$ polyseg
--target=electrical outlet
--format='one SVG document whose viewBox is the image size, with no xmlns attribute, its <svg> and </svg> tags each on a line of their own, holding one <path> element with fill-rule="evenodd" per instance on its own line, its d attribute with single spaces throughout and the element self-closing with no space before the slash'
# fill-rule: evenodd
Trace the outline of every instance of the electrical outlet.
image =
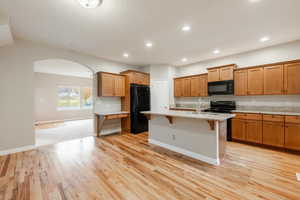
<svg viewBox="0 0 300 200">
<path fill-rule="evenodd" d="M 296 173 L 297 180 L 300 181 L 300 173 Z"/>
</svg>

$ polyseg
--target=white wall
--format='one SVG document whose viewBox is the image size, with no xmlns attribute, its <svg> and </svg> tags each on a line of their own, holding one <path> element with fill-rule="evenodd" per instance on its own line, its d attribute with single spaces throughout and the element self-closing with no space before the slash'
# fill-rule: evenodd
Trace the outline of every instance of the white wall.
<svg viewBox="0 0 300 200">
<path fill-rule="evenodd" d="M 93 88 L 93 80 L 89 78 L 83 78 L 71 76 L 67 76 L 52 74 L 43 73 L 39 73 L 35 72 L 34 79 L 34 84 L 35 90 L 34 94 L 35 98 L 35 122 L 56 121 L 65 120 L 88 119 L 93 119 L 93 112 L 92 108 L 90 109 L 61 110 L 57 110 L 58 94 L 58 87 L 63 86 L 68 86 L 72 87 L 77 86 L 81 88 L 81 89 L 86 87 Z"/>
<path fill-rule="evenodd" d="M 33 66 L 35 61 L 50 59 L 63 59 L 73 61 L 88 67 L 95 72 L 99 71 L 118 72 L 129 69 L 138 70 L 139 67 L 126 65 L 109 61 L 95 57 L 71 51 L 55 48 L 26 41 L 18 40 L 12 45 L 1 47 L 0 50 L 0 92 L 1 96 L 0 109 L 0 128 L 1 132 L 0 137 L 0 151 L 3 150 L 26 146 L 33 145 L 35 144 L 35 137 L 33 125 L 34 123 L 34 75 Z M 112 101 L 104 100 L 97 97 L 95 105 L 95 110 L 101 111 L 105 106 L 105 108 L 109 107 L 113 109 L 121 109 L 119 98 Z"/>
<path fill-rule="evenodd" d="M 150 67 L 151 92 L 151 110 L 164 110 L 169 109 L 170 104 L 174 104 L 173 85 L 173 80 L 172 80 L 175 74 L 174 67 L 166 65 L 154 65 Z"/>
<path fill-rule="evenodd" d="M 217 59 L 201 62 L 186 66 L 178 67 L 176 69 L 176 77 L 203 73 L 207 73 L 206 67 L 207 68 L 216 66 L 220 66 L 233 63 L 237 64 L 239 68 L 258 65 L 278 62 L 292 60 L 300 59 L 300 41 L 293 42 L 267 48 L 249 52 Z M 194 104 L 198 102 L 207 102 L 207 103 L 211 100 L 235 100 L 239 106 L 296 106 L 300 106 L 300 94 L 295 96 L 256 96 L 248 97 L 220 96 L 216 96 L 208 98 L 176 98 L 176 104 Z"/>
</svg>

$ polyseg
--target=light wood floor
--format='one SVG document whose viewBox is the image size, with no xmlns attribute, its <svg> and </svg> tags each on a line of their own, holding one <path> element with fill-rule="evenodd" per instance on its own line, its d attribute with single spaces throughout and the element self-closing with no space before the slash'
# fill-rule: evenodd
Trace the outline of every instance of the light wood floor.
<svg viewBox="0 0 300 200">
<path fill-rule="evenodd" d="M 200 199 L 239 200 L 245 199 L 254 200 L 284 200 L 291 199 L 300 200 L 300 182 L 296 181 L 295 173 L 300 171 L 300 156 L 229 142 L 225 161 L 218 167 L 206 164 L 148 144 L 146 134 L 134 135 L 126 134 L 105 137 L 100 139 L 92 137 L 80 140 L 71 141 L 40 148 L 36 150 L 0 157 L 0 199 L 34 199 L 38 200 L 49 199 L 80 199 L 84 200 L 95 199 L 109 200 L 114 199 L 142 200 L 187 199 L 202 200 Z"/>
</svg>

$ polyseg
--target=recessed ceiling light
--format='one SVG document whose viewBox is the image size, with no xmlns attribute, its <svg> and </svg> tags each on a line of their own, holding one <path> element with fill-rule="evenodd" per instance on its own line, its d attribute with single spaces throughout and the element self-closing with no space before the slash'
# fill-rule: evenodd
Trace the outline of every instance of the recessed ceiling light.
<svg viewBox="0 0 300 200">
<path fill-rule="evenodd" d="M 154 45 L 153 44 L 152 42 L 146 42 L 145 46 L 146 44 L 146 47 L 150 48 Z"/>
<path fill-rule="evenodd" d="M 182 27 L 182 31 L 187 32 L 191 30 L 191 27 L 188 25 L 186 25 Z"/>
<path fill-rule="evenodd" d="M 95 8 L 102 4 L 103 0 L 78 0 L 79 3 L 82 7 L 87 8 Z"/>
<path fill-rule="evenodd" d="M 220 52 L 221 51 L 217 49 L 212 52 L 215 54 L 219 54 Z"/>
<path fill-rule="evenodd" d="M 266 36 L 264 38 L 263 36 L 260 40 L 261 42 L 265 42 L 270 40 L 270 38 Z"/>
<path fill-rule="evenodd" d="M 129 56 L 129 54 L 128 53 L 124 53 L 123 56 L 123 57 L 128 58 Z"/>
<path fill-rule="evenodd" d="M 187 62 L 187 58 L 182 58 L 181 62 L 182 61 L 183 62 Z"/>
</svg>

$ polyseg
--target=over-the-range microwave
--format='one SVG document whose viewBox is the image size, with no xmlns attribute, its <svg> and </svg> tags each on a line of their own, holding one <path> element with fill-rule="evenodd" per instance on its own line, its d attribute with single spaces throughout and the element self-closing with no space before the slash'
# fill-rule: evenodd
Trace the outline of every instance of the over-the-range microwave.
<svg viewBox="0 0 300 200">
<path fill-rule="evenodd" d="M 234 81 L 232 80 L 227 80 L 229 81 L 225 81 L 209 82 L 208 85 L 208 93 L 210 96 L 215 95 L 233 95 L 234 93 Z"/>
</svg>

